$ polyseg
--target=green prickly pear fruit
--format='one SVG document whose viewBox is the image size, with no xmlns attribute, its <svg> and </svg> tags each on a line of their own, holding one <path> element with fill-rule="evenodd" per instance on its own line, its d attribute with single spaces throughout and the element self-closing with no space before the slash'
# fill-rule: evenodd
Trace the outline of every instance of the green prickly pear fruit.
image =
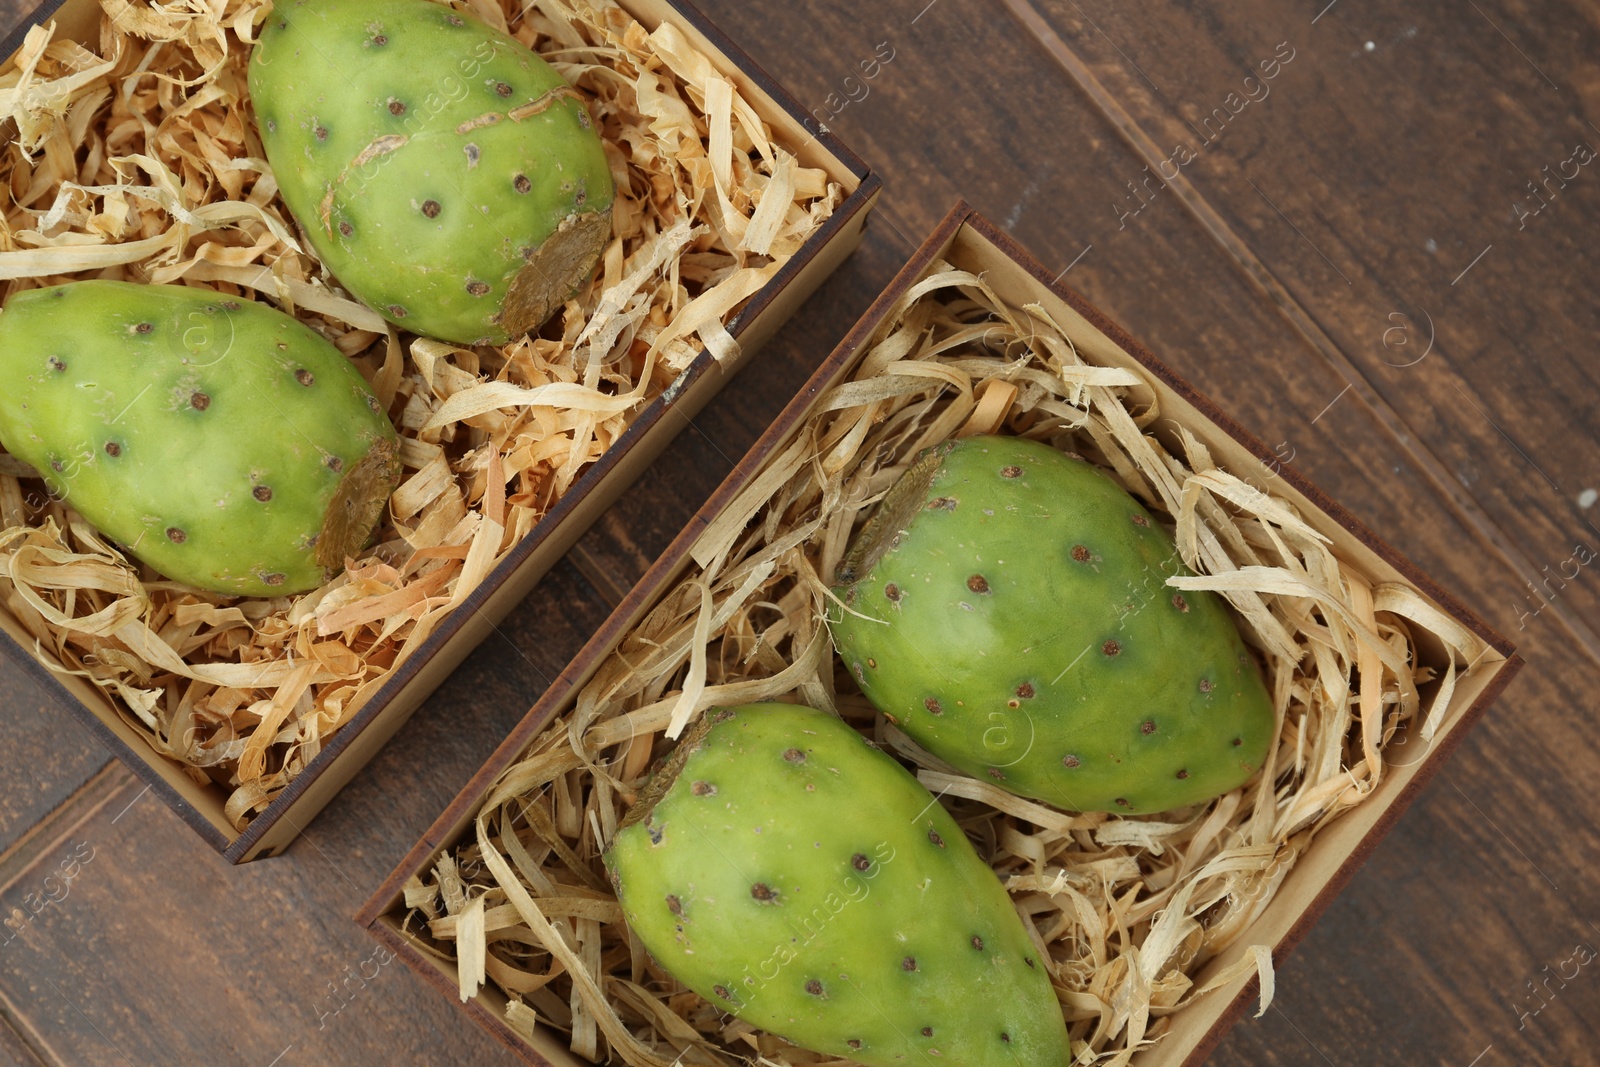
<svg viewBox="0 0 1600 1067">
<path fill-rule="evenodd" d="M 928 1061 L 954 1064 L 1055 1067 L 1070 1060 L 1064 1019 L 1046 969 L 999 881 L 952 818 L 911 774 L 835 716 L 798 705 L 771 703 L 712 710 L 695 725 L 631 809 L 605 856 L 627 922 L 654 957 L 679 980 L 717 1007 L 803 1047 L 872 1066 Z"/>
<path fill-rule="evenodd" d="M 902 730 L 939 758 L 1006 790 L 1072 810 L 1147 814 L 1204 802 L 1246 782 L 1261 765 L 1275 729 L 1273 702 L 1224 602 L 1212 592 L 1178 592 L 1165 585 L 1167 577 L 1187 574 L 1171 538 L 1121 486 L 1093 465 L 1031 440 L 975 436 L 926 450 L 898 481 L 852 543 L 836 578 L 844 610 L 835 605 L 828 620 L 839 654 L 869 699 Z"/>
<path fill-rule="evenodd" d="M 533 51 L 468 15 L 429 0 L 279 0 L 262 27 L 249 69 L 249 86 L 266 155 L 288 206 L 323 262 L 355 296 L 406 330 L 458 343 L 504 343 L 537 328 L 586 282 L 610 238 L 613 184 L 603 146 L 579 94 Z"/>
<path fill-rule="evenodd" d="M 330 342 L 289 316 L 264 305 L 196 288 L 87 281 L 12 294 L 0 318 L 0 444 L 41 473 L 54 496 L 62 497 L 103 533 L 168 578 L 227 595 L 275 596 L 317 587 L 367 544 L 401 475 L 396 433 L 360 373 Z"/>
</svg>

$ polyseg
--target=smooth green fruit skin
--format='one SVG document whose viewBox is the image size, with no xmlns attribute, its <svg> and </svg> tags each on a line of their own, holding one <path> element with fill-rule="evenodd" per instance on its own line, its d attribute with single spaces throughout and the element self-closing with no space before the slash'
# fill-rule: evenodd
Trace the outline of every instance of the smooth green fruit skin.
<svg viewBox="0 0 1600 1067">
<path fill-rule="evenodd" d="M 870 1065 L 925 1063 L 1056 1067 L 1071 1060 L 1064 1020 L 1045 968 L 994 871 L 982 861 L 952 817 L 912 775 L 835 716 L 792 704 L 758 704 L 708 712 L 704 734 L 685 737 L 680 770 L 646 816 L 619 830 L 605 858 L 630 928 L 665 968 L 711 1004 L 805 1048 Z"/>
<path fill-rule="evenodd" d="M 1012 437 L 975 437 L 939 445 L 924 455 L 881 507 L 895 510 L 895 519 L 859 531 L 835 589 L 849 611 L 834 607 L 828 621 L 839 653 L 872 703 L 928 751 L 979 779 L 1068 810 L 1150 814 L 1206 801 L 1246 782 L 1264 760 L 1275 724 L 1272 701 L 1223 601 L 1211 592 L 1177 592 L 1164 584 L 1169 576 L 1188 574 L 1170 537 L 1138 502 L 1101 469 L 1039 443 Z M 858 542 L 876 532 L 880 554 L 874 561 Z"/>
<path fill-rule="evenodd" d="M 427 0 L 280 0 L 262 27 L 249 69 L 249 85 L 261 138 L 283 198 L 321 259 L 353 294 L 393 323 L 413 332 L 457 343 L 503 343 L 511 339 L 500 317 L 513 281 L 535 250 L 572 218 L 603 212 L 607 234 L 614 189 L 602 143 L 585 108 L 558 73 L 524 45 L 463 13 Z M 525 118 L 511 116 L 541 100 L 549 105 Z M 588 277 L 604 241 L 577 274 Z"/>
<path fill-rule="evenodd" d="M 272 596 L 314 588 L 326 580 L 315 542 L 343 475 L 357 468 L 376 447 L 396 455 L 396 435 L 361 375 L 329 342 L 296 320 L 267 306 L 195 288 L 87 281 L 13 294 L 0 315 L 0 444 L 41 473 L 52 494 L 67 501 L 99 530 L 168 578 L 220 593 Z"/>
</svg>

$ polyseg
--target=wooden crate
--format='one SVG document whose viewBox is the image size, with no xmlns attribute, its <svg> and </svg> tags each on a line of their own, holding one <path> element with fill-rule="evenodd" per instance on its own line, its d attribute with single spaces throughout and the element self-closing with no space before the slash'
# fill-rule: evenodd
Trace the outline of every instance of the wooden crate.
<svg viewBox="0 0 1600 1067">
<path fill-rule="evenodd" d="M 571 710 L 578 695 L 621 642 L 694 566 L 702 535 L 794 439 L 829 388 L 850 378 L 883 320 L 937 259 L 978 275 L 1013 308 L 1036 302 L 1067 331 L 1086 363 L 1134 370 L 1154 386 L 1168 423 L 1180 424 L 1201 441 L 1223 469 L 1250 470 L 1278 461 L 1273 453 L 1079 295 L 1054 283 L 1049 272 L 1001 231 L 965 205 L 957 205 L 629 595 L 364 906 L 356 919 L 448 998 L 457 1000 L 458 974 L 453 961 L 425 948 L 405 927 L 407 883 L 431 871 L 441 855 L 471 837 L 473 821 L 491 787 L 553 720 Z M 1291 468 L 1283 468 L 1274 494 L 1291 503 L 1314 529 L 1332 540 L 1335 556 L 1371 581 L 1406 585 L 1486 643 L 1477 669 L 1460 679 L 1431 744 L 1417 744 L 1426 754 L 1387 764 L 1383 778 L 1363 801 L 1323 828 L 1283 881 L 1274 899 L 1245 932 L 1195 976 L 1196 987 L 1248 955 L 1250 945 L 1268 945 L 1278 961 L 1301 939 L 1523 663 L 1506 640 Z M 1176 1014 L 1160 1043 L 1134 1056 L 1136 1067 L 1197 1067 L 1254 998 L 1257 982 L 1252 976 L 1210 993 Z M 490 982 L 461 1007 L 528 1063 L 577 1067 L 582 1064 L 555 1033 L 539 1028 L 530 1040 L 506 1021 L 507 996 Z M 1417 653 L 1425 662 L 1444 653 L 1419 639 Z"/>
<path fill-rule="evenodd" d="M 31 654 L 33 640 L 16 619 L 0 608 L 0 646 L 48 691 L 57 694 L 80 722 L 231 863 L 279 854 L 557 561 L 654 460 L 681 429 L 858 245 L 881 190 L 881 179 L 686 0 L 621 0 L 621 6 L 650 31 L 669 21 L 727 77 L 773 131 L 774 139 L 796 153 L 802 165 L 822 170 L 846 192 L 846 199 L 767 285 L 750 297 L 725 326 L 738 343 L 738 355 L 719 360 L 704 348 L 673 384 L 638 414 L 620 439 L 573 484 L 511 553 L 396 671 L 366 705 L 330 738 L 312 762 L 241 831 L 226 816 L 222 789 L 196 783 L 179 765 L 158 755 L 141 735 L 121 719 L 106 693 L 83 678 L 53 673 Z M 55 19 L 60 33 L 87 45 L 98 41 L 101 8 L 97 0 L 46 3 L 0 47 L 12 57 L 30 26 Z"/>
</svg>

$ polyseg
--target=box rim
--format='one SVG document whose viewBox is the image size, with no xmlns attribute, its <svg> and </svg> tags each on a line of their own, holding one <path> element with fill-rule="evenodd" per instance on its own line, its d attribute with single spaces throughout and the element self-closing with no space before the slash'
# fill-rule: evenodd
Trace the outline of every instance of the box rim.
<svg viewBox="0 0 1600 1067">
<path fill-rule="evenodd" d="M 1259 438 L 1239 424 L 1075 290 L 1057 283 L 1033 255 L 964 201 L 958 200 L 766 431 L 533 706 L 362 906 L 354 920 L 398 954 L 433 987 L 455 993 L 403 930 L 386 921 L 402 898 L 406 881 L 421 874 L 458 825 L 470 825 L 473 811 L 494 781 L 570 700 L 580 679 L 605 655 L 642 606 L 656 600 L 706 527 L 741 492 L 832 379 L 878 329 L 893 304 L 968 225 L 1201 412 L 1263 463 L 1280 462 Z M 1482 692 L 1459 713 L 1450 731 L 1379 816 L 1274 946 L 1273 959 L 1280 962 L 1300 943 L 1525 664 L 1512 643 L 1297 470 L 1283 466 L 1283 476 L 1314 505 L 1505 658 Z M 1245 1011 L 1259 984 L 1253 977 L 1244 983 L 1181 1066 L 1199 1067 Z M 548 1063 L 526 1039 L 473 998 L 460 1005 L 519 1056 L 542 1067 Z"/>
<path fill-rule="evenodd" d="M 160 768 L 185 773 L 183 764 L 165 758 L 148 746 L 135 750 L 65 687 L 47 665 L 36 659 L 22 643 L 0 633 L 0 646 L 57 704 L 64 701 L 67 713 L 142 781 L 195 832 L 230 863 L 237 864 L 286 817 L 296 802 L 391 703 L 442 647 L 471 620 L 529 556 L 546 543 L 593 490 L 633 451 L 642 437 L 668 416 L 678 395 L 721 367 L 721 362 L 703 346 L 687 368 L 631 422 L 617 441 L 592 463 L 507 555 L 380 687 L 352 719 L 337 730 L 312 760 L 242 831 L 229 835 L 179 792 Z M 737 340 L 766 312 L 797 276 L 874 204 L 882 189 L 882 178 L 834 134 L 808 117 L 795 97 L 688 0 L 663 0 L 674 13 L 703 36 L 720 56 L 819 141 L 821 148 L 847 169 L 858 183 L 823 224 L 728 321 L 726 329 Z M 28 33 L 57 13 L 70 0 L 43 0 L 0 44 L 0 66 L 10 63 Z M 305 828 L 295 826 L 296 839 Z"/>
</svg>

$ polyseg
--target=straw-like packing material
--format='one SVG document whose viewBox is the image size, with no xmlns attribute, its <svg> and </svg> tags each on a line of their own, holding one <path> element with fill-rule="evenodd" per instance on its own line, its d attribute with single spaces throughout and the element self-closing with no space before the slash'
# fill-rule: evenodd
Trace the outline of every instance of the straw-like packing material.
<svg viewBox="0 0 1600 1067">
<path fill-rule="evenodd" d="M 1384 745 L 1404 722 L 1431 738 L 1484 643 L 1403 586 L 1373 585 L 1338 559 L 1286 501 L 1215 466 L 1203 445 L 1185 432 L 1181 458 L 1143 432 L 1162 417 L 1154 390 L 1137 372 L 1083 364 L 1067 335 L 1038 306 L 1010 309 L 977 277 L 939 262 L 886 319 L 852 379 L 824 396 L 796 436 L 696 542 L 694 567 L 608 657 L 568 711 L 489 790 L 470 836 L 406 889 L 407 928 L 434 951 L 457 960 L 463 999 L 488 979 L 512 998 L 507 1021 L 525 1032 L 535 1018 L 570 1033 L 572 1050 L 593 1059 L 611 1053 L 634 1065 L 736 1063 L 735 1056 L 791 1066 L 824 1062 L 722 1014 L 668 977 L 627 930 L 598 859 L 666 741 L 711 706 L 781 699 L 834 710 L 920 770 L 920 779 L 947 804 L 1004 881 L 1050 967 L 1080 1062 L 1124 1063 L 1164 1032 L 1167 1017 L 1205 992 L 1258 972 L 1264 1009 L 1272 994 L 1271 953 L 1261 945 L 1201 988 L 1192 975 L 1243 936 L 1319 829 L 1366 797 L 1385 772 Z M 1157 513 L 1171 517 L 1184 561 L 1201 576 L 1169 580 L 1174 589 L 1215 589 L 1228 598 L 1265 666 L 1281 729 L 1260 775 L 1210 805 L 1146 818 L 1064 813 L 1011 795 L 940 764 L 874 713 L 832 652 L 822 619 L 832 600 L 827 587 L 852 532 L 920 449 L 951 437 L 996 432 L 1033 437 L 1102 464 Z M 1452 657 L 1441 676 L 1415 666 L 1417 632 L 1431 631 Z"/>
<path fill-rule="evenodd" d="M 495 349 L 400 338 L 378 315 L 343 295 L 302 240 L 279 198 L 247 105 L 245 72 L 254 31 L 271 7 L 265 0 L 173 1 L 153 6 L 106 0 L 98 53 L 37 27 L 0 83 L 0 114 L 19 128 L 0 165 L 9 196 L 0 233 L 0 279 L 6 291 L 95 277 L 192 283 L 272 301 L 321 330 L 361 367 L 400 430 L 406 471 L 376 545 L 345 574 L 306 596 L 233 601 L 162 581 L 132 564 L 59 502 L 48 500 L 34 471 L 0 453 L 0 595 L 51 669 L 92 679 L 158 752 L 229 789 L 228 815 L 240 829 L 286 785 L 534 525 L 705 346 L 720 360 L 739 351 L 724 323 L 819 229 L 844 196 L 821 170 L 801 167 L 728 80 L 669 23 L 650 33 L 607 0 L 470 0 L 457 4 L 543 53 L 581 92 L 601 131 L 617 186 L 613 237 L 593 283 L 540 336 Z"/>
</svg>

